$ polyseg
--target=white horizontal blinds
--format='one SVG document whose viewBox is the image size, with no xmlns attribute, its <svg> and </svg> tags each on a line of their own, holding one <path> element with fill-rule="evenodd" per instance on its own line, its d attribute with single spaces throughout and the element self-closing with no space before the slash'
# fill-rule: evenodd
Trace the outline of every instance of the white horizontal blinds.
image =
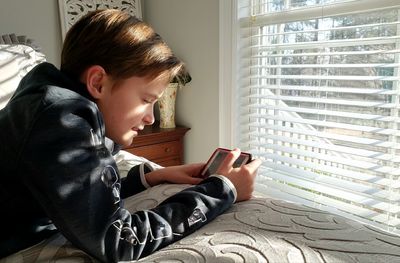
<svg viewBox="0 0 400 263">
<path fill-rule="evenodd" d="M 366 0 L 337 1 L 309 0 L 254 0 L 250 1 L 239 1 L 239 51 L 239 74 L 238 119 L 240 123 L 239 144 L 243 149 L 252 151 L 254 155 L 264 160 L 259 177 L 259 188 L 270 194 L 326 209 L 373 224 L 384 225 L 387 229 L 397 232 L 400 228 L 400 131 L 399 127 L 400 65 L 400 2 L 387 0 L 374 1 Z"/>
</svg>

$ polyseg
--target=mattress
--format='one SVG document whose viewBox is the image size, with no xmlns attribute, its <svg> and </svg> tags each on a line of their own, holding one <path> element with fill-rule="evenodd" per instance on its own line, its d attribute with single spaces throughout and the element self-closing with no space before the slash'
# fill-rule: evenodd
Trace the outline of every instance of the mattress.
<svg viewBox="0 0 400 263">
<path fill-rule="evenodd" d="M 231 208 L 211 222 L 194 233 L 150 255 L 135 262 L 191 262 L 196 263 L 211 262 L 222 263 L 251 262 L 319 262 L 323 263 L 334 262 L 374 262 L 400 262 L 400 236 L 333 214 L 298 204 L 259 195 L 247 201 L 234 204 Z M 12 262 L 98 262 L 82 251 L 76 248 L 60 234 L 58 234 L 32 247 L 0 260 L 1 263 Z M 164 184 L 150 188 L 135 196 L 125 199 L 125 206 L 132 212 L 154 207 L 167 197 L 189 186 L 187 185 Z M 116 157 L 122 174 L 126 174 L 131 166 L 146 160 L 125 154 Z"/>
</svg>

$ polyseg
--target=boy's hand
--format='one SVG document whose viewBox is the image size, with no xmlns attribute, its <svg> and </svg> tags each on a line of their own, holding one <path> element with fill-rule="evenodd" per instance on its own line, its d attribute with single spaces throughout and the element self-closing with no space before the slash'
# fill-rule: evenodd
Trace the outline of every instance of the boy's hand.
<svg viewBox="0 0 400 263">
<path fill-rule="evenodd" d="M 254 188 L 254 184 L 257 171 L 262 162 L 260 159 L 255 159 L 249 163 L 240 167 L 236 168 L 232 167 L 235 161 L 240 155 L 240 149 L 234 149 L 226 156 L 224 160 L 219 167 L 217 174 L 225 176 L 233 183 L 236 188 L 237 193 L 237 197 L 236 201 L 238 202 L 250 199 L 252 195 Z"/>
<path fill-rule="evenodd" d="M 187 164 L 183 165 L 166 167 L 161 169 L 156 170 L 145 174 L 146 181 L 150 186 L 154 186 L 163 183 L 189 184 L 196 184 L 200 183 L 203 179 L 198 177 L 198 175 L 205 164 L 203 163 L 196 163 L 194 164 Z"/>
</svg>

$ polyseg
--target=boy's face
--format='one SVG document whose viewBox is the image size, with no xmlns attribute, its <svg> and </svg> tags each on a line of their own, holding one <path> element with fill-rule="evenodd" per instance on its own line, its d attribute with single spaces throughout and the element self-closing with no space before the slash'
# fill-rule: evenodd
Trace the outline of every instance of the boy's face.
<svg viewBox="0 0 400 263">
<path fill-rule="evenodd" d="M 106 77 L 102 90 L 103 94 L 96 102 L 103 116 L 105 122 L 106 136 L 115 142 L 125 147 L 131 145 L 134 137 L 137 136 L 139 130 L 143 129 L 145 125 L 150 125 L 154 123 L 154 105 L 161 96 L 168 83 L 166 78 L 158 78 L 153 80 L 143 77 L 133 77 L 115 82 L 110 78 Z"/>
</svg>

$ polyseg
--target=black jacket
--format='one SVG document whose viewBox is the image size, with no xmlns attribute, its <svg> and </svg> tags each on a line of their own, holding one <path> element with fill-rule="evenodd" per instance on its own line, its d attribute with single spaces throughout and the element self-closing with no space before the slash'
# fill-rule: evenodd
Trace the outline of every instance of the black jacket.
<svg viewBox="0 0 400 263">
<path fill-rule="evenodd" d="M 0 258 L 32 245 L 59 231 L 76 246 L 103 262 L 113 262 L 136 259 L 147 255 L 193 232 L 223 212 L 235 201 L 235 189 L 229 180 L 216 176 L 208 178 L 201 183 L 176 194 L 166 200 L 156 208 L 131 214 L 123 206 L 121 199 L 144 190 L 137 167 L 133 167 L 125 178 L 120 179 L 117 167 L 110 151 L 106 146 L 105 129 L 101 114 L 82 83 L 73 81 L 50 64 L 44 63 L 37 66 L 24 78 L 7 106 L 0 111 L 0 208 L 2 216 L 0 227 Z"/>
</svg>

